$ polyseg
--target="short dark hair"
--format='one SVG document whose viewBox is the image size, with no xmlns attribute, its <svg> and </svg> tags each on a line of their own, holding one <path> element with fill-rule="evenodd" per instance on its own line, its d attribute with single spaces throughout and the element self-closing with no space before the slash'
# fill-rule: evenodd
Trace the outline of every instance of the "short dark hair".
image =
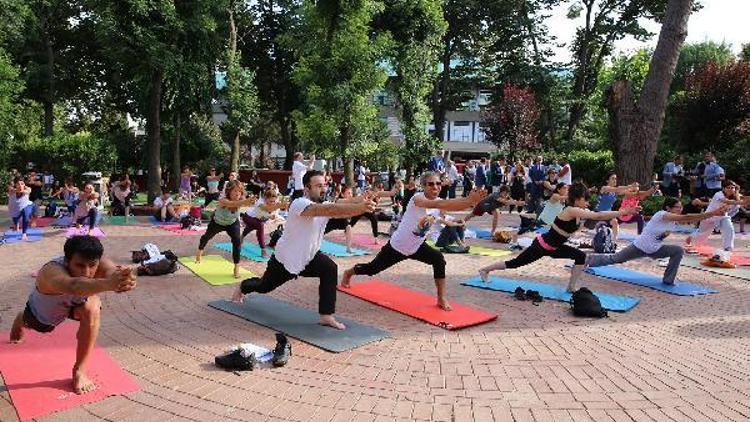
<svg viewBox="0 0 750 422">
<path fill-rule="evenodd" d="M 25 180 L 21 177 L 16 176 L 16 177 L 13 178 L 13 183 L 14 185 L 18 183 L 19 182 L 24 181 Z"/>
<path fill-rule="evenodd" d="M 570 186 L 568 194 L 568 204 L 573 205 L 577 199 L 582 198 L 589 200 L 589 189 L 585 184 L 581 183 L 575 183 Z"/>
<path fill-rule="evenodd" d="M 567 186 L 566 184 L 561 182 L 556 184 L 553 190 L 553 193 L 559 193 L 560 189 L 561 189 L 566 186 Z"/>
<path fill-rule="evenodd" d="M 70 237 L 64 244 L 64 253 L 66 261 L 70 261 L 74 255 L 78 255 L 88 261 L 99 260 L 103 254 L 103 247 L 99 239 L 93 236 L 84 235 Z"/>
<path fill-rule="evenodd" d="M 316 170 L 308 170 L 303 177 L 303 185 L 305 186 L 309 186 L 310 182 L 310 180 L 314 177 L 319 176 L 323 176 L 323 172 Z"/>
<path fill-rule="evenodd" d="M 667 196 L 664 199 L 662 210 L 666 210 L 673 207 L 679 203 L 680 203 L 680 200 L 674 197 Z"/>
<path fill-rule="evenodd" d="M 506 185 L 502 185 L 499 190 L 499 193 L 503 193 L 510 192 L 510 188 Z"/>
</svg>

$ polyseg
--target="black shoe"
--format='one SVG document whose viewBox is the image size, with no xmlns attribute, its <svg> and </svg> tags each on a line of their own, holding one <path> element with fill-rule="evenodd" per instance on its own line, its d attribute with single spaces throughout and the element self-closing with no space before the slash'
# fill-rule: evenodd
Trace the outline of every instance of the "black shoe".
<svg viewBox="0 0 750 422">
<path fill-rule="evenodd" d="M 280 367 L 286 365 L 292 353 L 291 349 L 291 345 L 288 340 L 284 333 L 277 332 L 276 335 L 277 343 L 273 351 L 273 355 L 272 362 L 275 367 Z"/>
<path fill-rule="evenodd" d="M 526 293 L 524 289 L 519 286 L 519 287 L 516 288 L 514 292 L 514 297 L 519 300 L 526 300 Z"/>
<path fill-rule="evenodd" d="M 235 371 L 252 371 L 257 363 L 254 353 L 250 353 L 249 356 L 244 356 L 241 348 L 237 348 L 226 354 L 215 357 L 215 364 L 223 369 Z"/>
<path fill-rule="evenodd" d="M 532 301 L 533 304 L 538 305 L 538 303 L 542 302 L 544 298 L 540 295 L 538 291 L 533 290 L 529 290 L 527 291 L 526 292 L 526 299 Z"/>
</svg>

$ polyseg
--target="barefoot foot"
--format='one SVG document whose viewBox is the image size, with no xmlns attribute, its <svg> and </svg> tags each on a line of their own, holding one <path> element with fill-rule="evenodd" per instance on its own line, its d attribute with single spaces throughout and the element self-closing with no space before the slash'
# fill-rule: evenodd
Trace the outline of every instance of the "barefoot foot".
<svg viewBox="0 0 750 422">
<path fill-rule="evenodd" d="M 446 299 L 442 298 L 438 298 L 437 305 L 437 306 L 446 311 L 452 311 L 452 307 L 451 306 L 447 301 Z"/>
<path fill-rule="evenodd" d="M 343 288 L 350 288 L 351 286 L 351 279 L 354 275 L 354 270 L 355 269 L 352 268 L 348 269 L 343 273 L 342 280 L 341 284 Z"/>
<path fill-rule="evenodd" d="M 481 280 L 486 283 L 490 281 L 489 278 L 489 271 L 481 269 L 478 271 Z"/>
<path fill-rule="evenodd" d="M 23 233 L 21 239 L 24 241 L 28 241 L 29 239 L 27 234 L 25 233 Z"/>
<path fill-rule="evenodd" d="M 238 285 L 234 291 L 232 295 L 231 300 L 236 303 L 244 303 L 245 297 L 246 296 L 242 293 L 240 285 Z"/>
<path fill-rule="evenodd" d="M 338 322 L 332 315 L 321 315 L 319 324 L 326 326 L 329 326 L 339 330 L 345 330 L 346 326 L 342 323 Z"/>
<path fill-rule="evenodd" d="M 233 275 L 235 279 L 240 278 L 240 267 L 237 263 L 234 267 L 234 270 Z"/>
<path fill-rule="evenodd" d="M 23 313 L 19 313 L 15 319 L 10 333 L 10 342 L 17 344 L 22 342 L 24 337 L 23 322 Z"/>
<path fill-rule="evenodd" d="M 73 369 L 73 387 L 76 394 L 84 394 L 94 390 L 96 386 L 86 375 L 82 370 Z"/>
</svg>

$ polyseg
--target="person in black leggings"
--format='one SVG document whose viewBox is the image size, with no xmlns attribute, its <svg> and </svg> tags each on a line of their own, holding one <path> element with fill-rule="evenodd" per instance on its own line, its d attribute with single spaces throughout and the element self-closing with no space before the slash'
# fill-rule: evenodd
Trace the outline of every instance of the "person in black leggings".
<svg viewBox="0 0 750 422">
<path fill-rule="evenodd" d="M 608 220 L 626 215 L 636 214 L 640 211 L 640 207 L 628 207 L 622 208 L 618 211 L 594 212 L 588 210 L 588 189 L 582 182 L 571 185 L 568 195 L 568 204 L 572 205 L 564 209 L 555 219 L 549 231 L 536 237 L 531 245 L 516 257 L 508 261 L 502 261 L 479 269 L 479 275 L 484 282 L 488 282 L 490 271 L 518 268 L 529 264 L 545 256 L 557 259 L 572 259 L 574 262 L 567 291 L 574 292 L 577 281 L 585 268 L 586 254 L 580 250 L 565 244 L 570 236 L 580 228 L 580 221 L 584 219 L 597 220 Z"/>
<path fill-rule="evenodd" d="M 428 213 L 428 209 L 438 209 L 446 211 L 459 211 L 473 207 L 482 200 L 486 193 L 485 189 L 474 190 L 468 197 L 462 198 L 443 200 L 438 197 L 441 187 L 440 177 L 435 173 L 426 171 L 421 178 L 421 182 L 424 192 L 414 195 L 407 206 L 400 224 L 389 241 L 371 262 L 357 265 L 345 271 L 342 280 L 342 288 L 350 288 L 351 278 L 355 275 L 375 275 L 403 260 L 412 259 L 431 265 L 437 292 L 437 306 L 445 310 L 452 310 L 445 296 L 445 260 L 443 254 L 425 243 L 425 239 L 431 226 L 436 220 L 436 216 Z"/>
</svg>

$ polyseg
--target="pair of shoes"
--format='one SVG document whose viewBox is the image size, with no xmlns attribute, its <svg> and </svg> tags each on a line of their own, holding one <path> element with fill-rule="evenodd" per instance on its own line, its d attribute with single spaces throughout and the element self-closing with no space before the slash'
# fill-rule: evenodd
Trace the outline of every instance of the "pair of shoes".
<svg viewBox="0 0 750 422">
<path fill-rule="evenodd" d="M 519 287 L 516 288 L 514 292 L 514 297 L 518 300 L 526 300 L 525 291 L 524 289 L 519 286 Z"/>
<path fill-rule="evenodd" d="M 252 371 L 257 364 L 257 361 L 254 353 L 246 353 L 240 346 L 223 355 L 215 357 L 215 364 L 219 367 L 227 370 L 236 371 Z"/>
<path fill-rule="evenodd" d="M 523 300 L 521 301 L 530 300 L 533 304 L 538 306 L 538 303 L 542 302 L 543 298 L 538 291 L 534 290 L 525 290 L 519 286 L 515 289 L 514 293 L 514 297 L 518 300 Z"/>
<path fill-rule="evenodd" d="M 286 365 L 292 353 L 291 344 L 284 333 L 278 332 L 277 331 L 276 336 L 277 343 L 273 351 L 273 355 L 272 362 L 275 367 L 280 367 Z"/>
</svg>

